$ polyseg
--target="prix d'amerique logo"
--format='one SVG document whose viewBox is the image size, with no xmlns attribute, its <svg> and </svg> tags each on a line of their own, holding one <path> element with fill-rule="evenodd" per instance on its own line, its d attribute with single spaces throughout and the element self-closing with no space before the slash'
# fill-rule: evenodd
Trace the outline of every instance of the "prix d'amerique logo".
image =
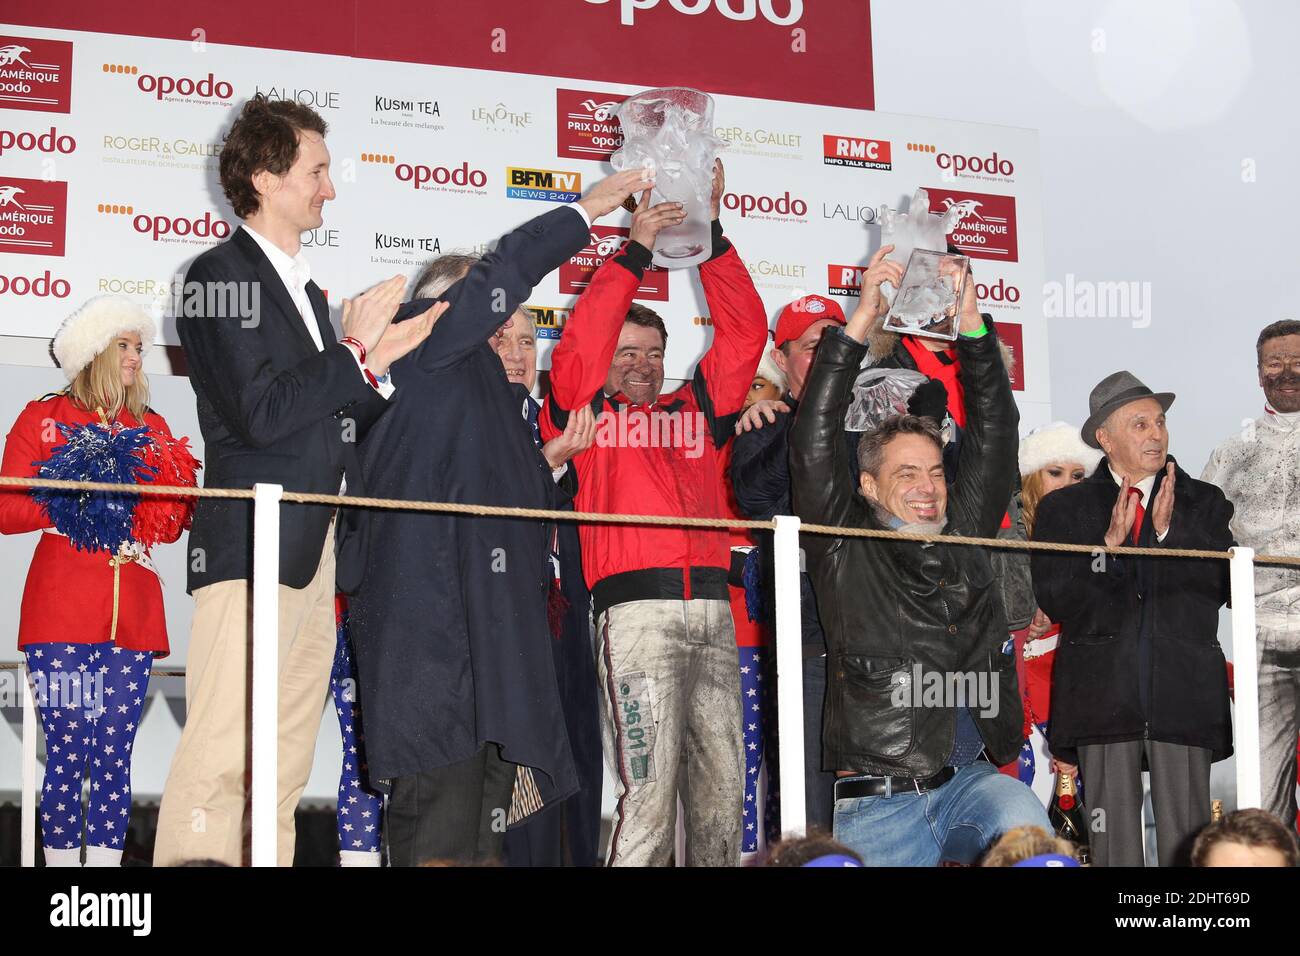
<svg viewBox="0 0 1300 956">
<path fill-rule="evenodd" d="M 0 35 L 0 109 L 18 109 L 65 113 L 70 111 L 72 76 L 72 42 Z"/>
<path fill-rule="evenodd" d="M 625 94 L 610 94 L 588 91 L 562 89 L 557 89 L 557 155 L 562 158 L 574 158 L 594 160 L 604 160 L 621 147 L 623 140 L 621 125 L 611 112 L 625 99 Z"/>
<path fill-rule="evenodd" d="M 931 210 L 937 212 L 957 207 L 962 211 L 962 217 L 949 236 L 949 241 L 960 252 L 971 257 L 1010 262 L 1018 261 L 1015 197 L 959 191 L 938 187 L 927 187 Z"/>
<path fill-rule="evenodd" d="M 610 256 L 617 254 L 627 240 L 630 228 L 595 225 L 590 229 L 589 244 L 560 266 L 559 275 L 560 294 L 580 295 L 588 287 L 595 272 Z M 667 301 L 669 297 L 669 271 L 652 266 L 643 275 L 633 298 L 660 301 Z"/>
<path fill-rule="evenodd" d="M 67 183 L 9 177 L 0 177 L 0 252 L 55 256 L 64 256 L 67 216 Z"/>
</svg>

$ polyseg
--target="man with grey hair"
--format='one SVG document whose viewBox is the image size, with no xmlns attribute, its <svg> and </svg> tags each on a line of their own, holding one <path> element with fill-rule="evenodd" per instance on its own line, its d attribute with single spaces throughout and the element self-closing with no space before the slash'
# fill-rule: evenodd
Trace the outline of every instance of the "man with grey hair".
<svg viewBox="0 0 1300 956">
<path fill-rule="evenodd" d="M 1103 823 L 1091 832 L 1092 863 L 1099 866 L 1143 866 L 1142 771 L 1149 767 L 1160 866 L 1185 862 L 1191 836 L 1210 819 L 1210 764 L 1232 754 L 1226 666 L 1217 638 L 1219 610 L 1228 597 L 1227 562 L 1139 556 L 1034 551 L 1031 558 L 1034 589 L 1043 613 L 1062 627 L 1054 668 L 1048 739 L 1055 758 L 1079 766 L 1092 819 Z M 1085 443 L 1106 453 L 1103 463 L 1086 481 L 1054 491 L 1039 504 L 1033 540 L 1093 545 L 1224 550 L 1232 545 L 1232 506 L 1217 487 L 1187 475 L 1168 454 L 1167 411 L 1174 402 L 1173 393 L 1154 393 L 1128 371 L 1119 371 L 1102 380 L 1089 395 L 1090 415 L 1080 432 Z"/>
<path fill-rule="evenodd" d="M 578 789 L 552 661 L 547 614 L 552 523 L 505 517 L 379 510 L 365 512 L 339 569 L 340 586 L 355 591 L 351 617 L 366 724 L 366 745 L 371 779 L 391 792 L 385 824 L 392 865 L 418 865 L 431 859 L 465 862 L 494 860 L 500 856 L 505 824 L 523 811 L 510 800 L 519 767 L 528 768 L 536 789 L 523 802 L 553 804 Z M 475 261 L 451 260 L 435 269 L 437 281 L 455 275 L 438 296 L 451 306 L 422 346 L 392 366 L 397 398 L 359 450 L 371 494 L 396 499 L 550 509 L 561 505 L 551 463 L 542 456 L 522 415 L 519 388 L 511 385 L 489 341 L 544 277 L 588 243 L 592 221 L 615 210 L 643 182 L 644 170 L 617 173 L 594 186 L 581 200 L 545 213 L 502 237 L 495 249 Z M 398 311 L 397 323 L 428 308 L 429 299 L 415 299 Z"/>
<path fill-rule="evenodd" d="M 1256 342 L 1258 379 L 1265 396 L 1265 414 L 1219 446 L 1212 454 L 1201 478 L 1220 487 L 1235 507 L 1232 530 L 1238 542 L 1265 554 L 1300 555 L 1300 400 L 1300 321 L 1282 320 L 1263 328 Z M 1297 814 L 1296 785 L 1297 770 L 1296 743 L 1300 728 L 1300 578 L 1300 569 L 1262 566 L 1256 570 L 1256 598 L 1261 768 L 1263 807 L 1293 827 Z"/>
<path fill-rule="evenodd" d="M 1001 651 L 1007 637 L 1007 621 L 987 552 L 972 546 L 810 535 L 802 539 L 816 594 L 834 599 L 821 608 L 828 653 L 822 765 L 835 769 L 833 833 L 871 866 L 932 866 L 946 859 L 971 864 L 999 834 L 1014 826 L 1049 826 L 1044 808 L 1028 787 L 997 769 L 1016 755 L 1021 747 L 1022 710 L 1013 658 Z M 872 326 L 887 307 L 879 291 L 884 280 L 900 286 L 903 266 L 887 258 L 892 245 L 876 252 L 864 273 L 860 303 L 844 329 L 832 324 L 822 333 L 790 434 L 790 470 L 795 513 L 806 522 L 935 535 L 992 537 L 998 529 L 1015 480 L 1018 414 L 995 334 L 978 310 L 971 281 L 961 304 L 957 348 L 963 371 L 966 432 L 960 476 L 949 493 L 935 421 L 910 414 L 891 418 L 859 441 L 860 481 L 852 482 L 842 427 Z"/>
</svg>

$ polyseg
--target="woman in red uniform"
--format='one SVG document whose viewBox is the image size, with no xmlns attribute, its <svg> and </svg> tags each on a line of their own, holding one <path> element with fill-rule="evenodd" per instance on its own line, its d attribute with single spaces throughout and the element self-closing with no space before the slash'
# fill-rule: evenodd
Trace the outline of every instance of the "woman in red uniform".
<svg viewBox="0 0 1300 956">
<path fill-rule="evenodd" d="M 47 763 L 39 805 L 46 865 L 80 866 L 84 830 L 86 866 L 119 866 L 130 814 L 132 745 L 146 695 L 152 659 L 169 653 L 161 586 L 148 554 L 151 544 L 176 540 L 189 522 L 192 500 L 141 495 L 130 517 L 131 537 L 111 552 L 94 541 L 73 540 L 57 530 L 50 510 L 27 489 L 0 489 L 0 533 L 42 532 L 30 565 L 22 601 L 18 646 L 23 651 L 46 738 Z M 107 436 L 147 426 L 138 439 L 142 480 L 193 485 L 196 464 L 182 441 L 174 440 L 163 418 L 148 408 L 148 385 L 140 363 L 155 334 L 154 322 L 142 309 L 122 297 L 95 297 L 63 323 L 54 340 L 54 354 L 70 384 L 65 390 L 28 403 L 7 435 L 0 472 L 7 476 L 103 479 L 103 474 L 69 474 L 75 460 L 68 452 L 82 437 L 101 450 Z M 69 509 L 103 509 L 105 500 L 92 494 L 59 503 L 60 515 Z M 89 770 L 89 803 L 83 815 L 83 777 Z"/>
</svg>

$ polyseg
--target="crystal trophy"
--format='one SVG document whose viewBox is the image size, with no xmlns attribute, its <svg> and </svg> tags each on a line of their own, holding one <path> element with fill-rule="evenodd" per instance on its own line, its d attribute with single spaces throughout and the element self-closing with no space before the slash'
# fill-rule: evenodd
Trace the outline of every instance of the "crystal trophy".
<svg viewBox="0 0 1300 956">
<path fill-rule="evenodd" d="M 969 272 L 969 259 L 965 256 L 914 248 L 911 253 L 900 286 L 895 295 L 884 324 L 884 330 L 905 334 L 936 338 L 951 341 L 957 337 L 959 327 L 958 314 Z"/>
<path fill-rule="evenodd" d="M 663 88 L 644 91 L 627 98 L 612 111 L 622 123 L 624 139 L 622 147 L 611 156 L 611 163 L 617 171 L 641 167 L 654 172 L 656 182 L 650 203 L 681 202 L 687 215 L 684 223 L 660 231 L 652 251 L 654 264 L 666 269 L 686 268 L 706 261 L 711 253 L 711 198 L 714 166 L 718 151 L 726 144 L 713 135 L 713 100 L 708 94 L 689 88 Z"/>
</svg>

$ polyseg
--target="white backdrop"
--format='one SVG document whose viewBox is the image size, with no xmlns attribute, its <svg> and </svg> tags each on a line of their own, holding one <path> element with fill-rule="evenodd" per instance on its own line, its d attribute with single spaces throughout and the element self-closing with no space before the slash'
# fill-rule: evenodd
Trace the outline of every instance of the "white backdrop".
<svg viewBox="0 0 1300 956">
<path fill-rule="evenodd" d="M 432 255 L 478 248 L 555 203 L 507 196 L 510 169 L 531 170 L 534 191 L 547 179 L 580 191 L 611 170 L 603 158 L 617 134 L 604 112 L 635 86 L 212 45 L 199 52 L 189 42 L 0 26 L 0 35 L 72 44 L 55 48 L 31 41 L 33 64 L 70 55 L 70 111 L 4 110 L 0 124 L 15 140 L 0 156 L 0 187 L 13 186 L 53 207 L 63 257 L 0 245 L 0 334 L 10 343 L 48 338 L 67 314 L 92 294 L 125 293 L 162 316 L 163 342 L 176 344 L 174 323 L 167 318 L 173 284 L 196 255 L 225 236 L 237 223 L 217 185 L 216 156 L 238 105 L 256 92 L 296 98 L 318 109 L 327 121 L 338 199 L 327 205 L 324 226 L 302 237 L 313 271 L 336 311 L 342 298 L 394 273 L 413 276 Z M 979 214 L 956 240 L 968 246 L 983 296 L 1018 354 L 1017 393 L 1026 427 L 1049 419 L 1048 352 L 1040 304 L 1043 276 L 1037 135 L 1032 130 L 719 95 L 715 117 L 729 180 L 723 222 L 751 272 L 770 315 L 803 292 L 831 293 L 851 307 L 854 271 L 879 243 L 875 207 L 905 205 L 917 186 L 931 187 L 934 201 L 973 201 Z M 669 329 L 668 377 L 685 378 L 711 338 L 702 295 L 692 271 L 648 275 L 640 297 L 664 315 Z M 163 701 L 156 701 L 143 724 L 136 759 L 136 794 L 145 801 L 159 792 L 179 731 Z M 3 539 L 0 550 L 0 659 L 14 660 L 18 604 L 33 541 Z M 184 667 L 190 617 L 181 547 L 159 554 L 173 653 L 162 666 Z M 557 333 L 583 282 L 583 263 L 573 262 L 544 279 L 531 300 L 545 331 Z M 159 376 L 153 363 L 156 407 L 203 452 L 187 381 Z M 63 384 L 57 370 L 22 369 L 0 386 L 4 415 L 13 419 L 25 401 Z M 338 773 L 338 736 L 331 717 L 325 721 L 308 798 L 331 799 Z M 629 218 L 622 212 L 594 230 L 585 268 L 615 245 Z M 17 790 L 16 737 L 0 726 L 0 792 Z M 553 339 L 542 339 L 540 361 L 546 368 Z M 49 272 L 50 294 L 38 294 L 37 281 Z M 41 149 L 39 137 L 51 129 L 53 150 Z M 826 163 L 842 152 L 863 163 Z M 154 691 L 180 694 L 178 680 Z"/>
</svg>

